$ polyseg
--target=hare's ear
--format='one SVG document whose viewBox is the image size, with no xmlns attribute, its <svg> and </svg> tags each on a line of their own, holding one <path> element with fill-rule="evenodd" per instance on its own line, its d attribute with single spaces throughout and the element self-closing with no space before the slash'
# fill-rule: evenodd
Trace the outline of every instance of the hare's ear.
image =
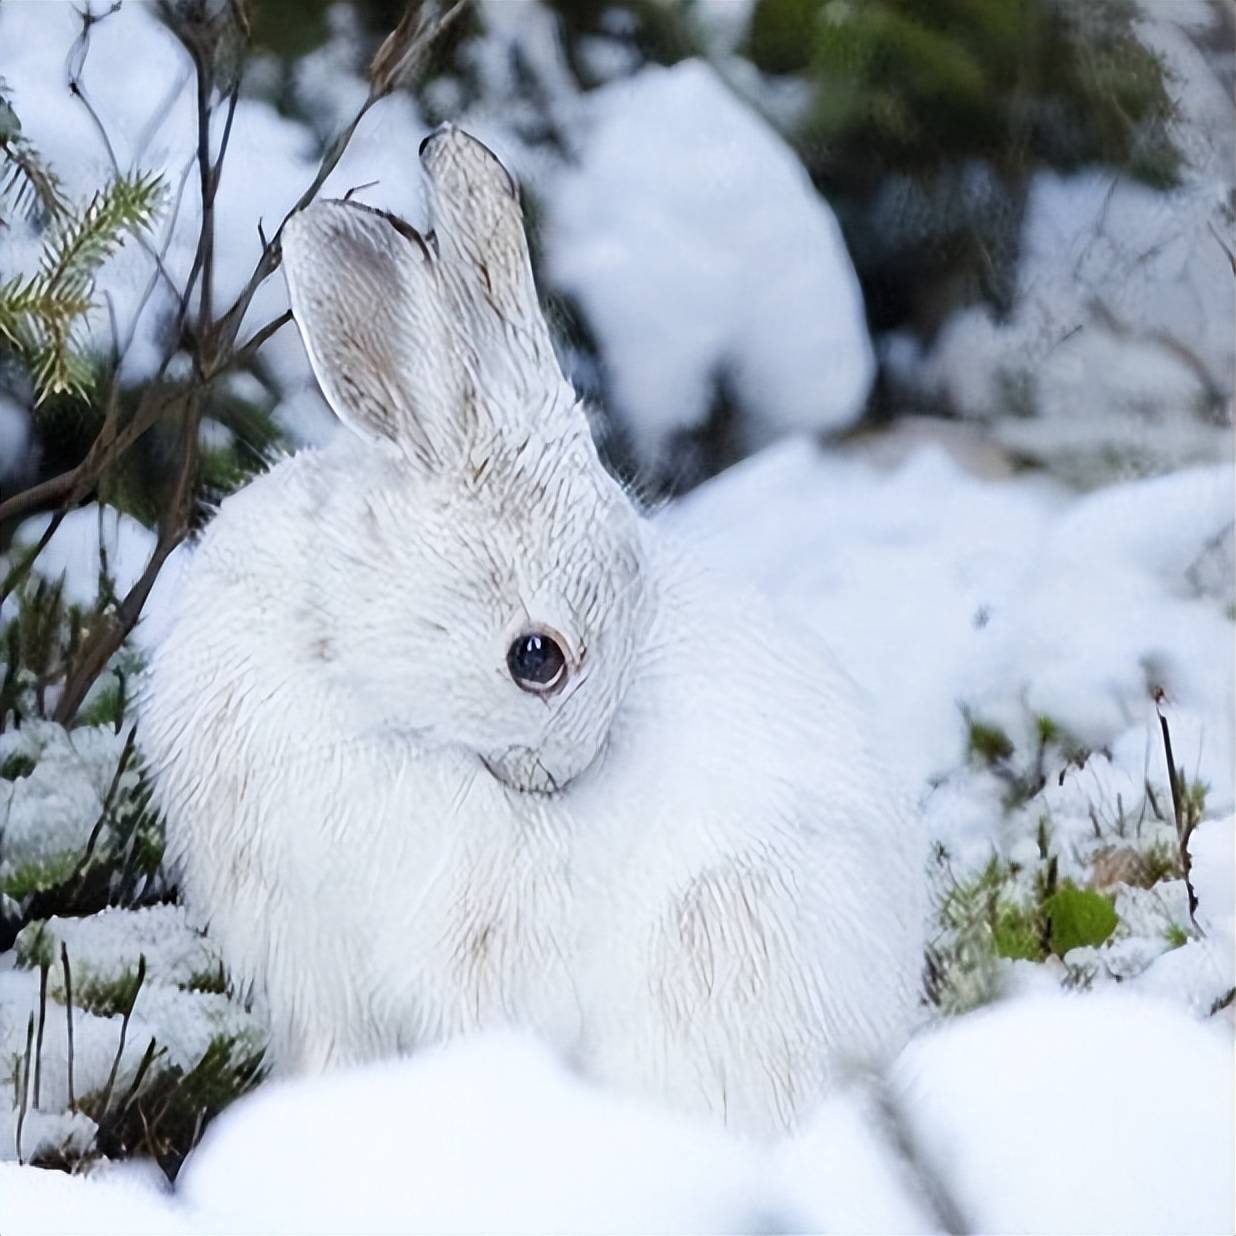
<svg viewBox="0 0 1236 1236">
<path fill-rule="evenodd" d="M 395 445 L 406 455 L 428 466 L 438 465 L 461 428 L 463 389 L 430 248 L 410 225 L 382 212 L 347 201 L 322 201 L 306 207 L 288 222 L 282 235 L 283 263 L 292 309 L 322 393 L 342 421 L 365 438 Z"/>
<path fill-rule="evenodd" d="M 475 360 L 484 382 L 516 383 L 518 393 L 536 397 L 557 392 L 567 385 L 556 360 L 548 329 L 538 304 L 516 182 L 492 152 L 479 141 L 452 125 L 444 125 L 424 140 L 419 151 L 427 176 L 435 243 L 441 259 L 440 273 L 454 312 L 476 350 Z"/>
</svg>

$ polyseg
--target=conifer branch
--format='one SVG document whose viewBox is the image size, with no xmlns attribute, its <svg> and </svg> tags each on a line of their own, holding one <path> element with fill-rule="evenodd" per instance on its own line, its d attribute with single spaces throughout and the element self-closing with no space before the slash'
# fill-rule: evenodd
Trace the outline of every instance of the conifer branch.
<svg viewBox="0 0 1236 1236">
<path fill-rule="evenodd" d="M 48 164 L 44 162 L 31 142 L 22 135 L 20 121 L 7 96 L 2 78 L 0 81 L 0 204 L 7 198 L 17 213 L 31 217 L 39 207 L 53 220 L 70 214 L 71 207 L 58 178 Z"/>
<path fill-rule="evenodd" d="M 0 285 L 0 335 L 22 355 L 31 373 L 38 402 L 62 392 L 84 395 L 91 387 L 91 369 L 77 342 L 76 329 L 94 303 L 94 278 L 100 266 L 119 248 L 127 235 L 138 234 L 150 226 L 161 201 L 163 186 L 160 176 L 139 173 L 119 176 L 93 197 L 81 213 L 60 213 L 46 240 L 39 272 L 27 277 L 18 276 Z"/>
</svg>

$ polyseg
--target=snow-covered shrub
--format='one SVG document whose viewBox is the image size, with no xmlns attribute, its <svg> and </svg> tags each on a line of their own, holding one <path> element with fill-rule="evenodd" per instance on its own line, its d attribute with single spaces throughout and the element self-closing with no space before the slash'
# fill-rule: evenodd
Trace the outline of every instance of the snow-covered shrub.
<svg viewBox="0 0 1236 1236">
<path fill-rule="evenodd" d="M 860 292 L 836 221 L 790 149 L 703 62 L 691 60 L 669 69 L 652 68 L 589 95 L 579 164 L 562 173 L 549 197 L 549 276 L 577 300 L 599 342 L 607 395 L 645 476 L 692 469 L 680 448 L 707 435 L 693 480 L 787 432 L 844 430 L 862 413 L 873 369 Z M 730 401 L 731 426 L 707 426 L 722 398 Z"/>
<path fill-rule="evenodd" d="M 1030 184 L 1010 305 L 1001 316 L 980 305 L 952 315 L 925 353 L 905 337 L 885 343 L 888 362 L 901 381 L 967 417 L 983 422 L 1013 451 L 1080 483 L 1159 471 L 1230 456 L 1232 400 L 1236 384 L 1236 301 L 1233 260 L 1236 236 L 1231 190 L 1236 148 L 1236 114 L 1228 91 L 1198 45 L 1214 13 L 1149 7 L 1138 34 L 1164 63 L 1175 113 L 1170 132 L 1182 156 L 1176 184 L 1165 192 L 1098 169 L 1038 174 Z"/>
</svg>

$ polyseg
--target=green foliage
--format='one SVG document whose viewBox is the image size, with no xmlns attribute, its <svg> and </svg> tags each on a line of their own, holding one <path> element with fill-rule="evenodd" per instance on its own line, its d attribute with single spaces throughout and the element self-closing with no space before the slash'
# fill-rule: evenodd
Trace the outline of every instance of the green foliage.
<svg viewBox="0 0 1236 1236">
<path fill-rule="evenodd" d="M 1012 173 L 1042 165 L 1068 171 L 1089 164 L 1115 166 L 1159 187 L 1173 183 L 1179 161 L 1167 130 L 1173 114 L 1160 61 L 1135 36 L 1137 9 L 1129 0 L 1007 0 L 876 0 L 808 5 L 776 0 L 783 27 L 792 27 L 811 50 L 810 73 L 817 88 L 809 126 L 813 138 L 827 145 L 828 165 L 901 170 L 930 175 L 941 164 L 979 158 Z M 752 33 L 769 24 L 769 0 L 761 0 Z M 752 40 L 753 56 L 772 39 Z"/>
<path fill-rule="evenodd" d="M 0 780 L 15 781 L 30 775 L 36 767 L 35 761 L 25 753 L 17 752 L 9 756 L 0 766 Z"/>
<path fill-rule="evenodd" d="M 132 1009 L 144 976 L 144 967 L 132 966 L 117 976 L 105 979 L 94 975 L 79 976 L 73 990 L 73 1004 L 96 1016 L 107 1017 L 124 1014 Z"/>
<path fill-rule="evenodd" d="M 112 1159 L 141 1153 L 154 1159 L 172 1182 L 186 1157 L 200 1139 L 203 1130 L 220 1111 L 256 1086 L 264 1078 L 263 1052 L 244 1039 L 216 1034 L 197 1063 L 187 1071 L 175 1064 L 152 1069 L 137 1089 L 103 1111 L 100 1106 L 101 1095 L 85 1096 L 80 1106 L 99 1121 L 98 1152 Z M 153 1059 L 156 1047 L 152 1039 L 148 1055 Z"/>
<path fill-rule="evenodd" d="M 39 271 L 26 276 L 16 275 L 0 284 L 0 339 L 14 348 L 30 370 L 38 402 L 60 393 L 84 395 L 92 385 L 91 367 L 77 334 L 82 319 L 94 305 L 94 279 L 99 268 L 130 235 L 137 235 L 152 224 L 164 191 L 160 176 L 137 173 L 117 176 L 77 213 L 66 207 L 52 212 Z M 7 183 L 35 183 L 30 178 L 31 158 L 15 159 L 9 145 L 0 144 L 9 170 Z"/>
<path fill-rule="evenodd" d="M 750 59 L 766 72 L 777 74 L 801 73 L 810 66 L 820 23 L 820 0 L 760 0 L 753 11 L 745 50 Z"/>
<path fill-rule="evenodd" d="M 184 985 L 185 990 L 202 993 L 226 995 L 228 990 L 227 977 L 221 960 L 217 967 L 196 971 L 192 974 Z"/>
<path fill-rule="evenodd" d="M 1169 949 L 1175 949 L 1183 946 L 1189 941 L 1190 935 L 1183 927 L 1176 923 L 1170 923 L 1164 932 L 1164 937 L 1169 945 Z"/>
<path fill-rule="evenodd" d="M 76 724 L 86 726 L 107 725 L 118 731 L 123 723 L 127 705 L 126 678 L 118 673 L 112 680 L 98 682 L 79 710 L 76 719 Z"/>
<path fill-rule="evenodd" d="M 1141 852 L 1140 856 L 1141 860 L 1135 883 L 1141 887 L 1149 888 L 1164 880 L 1182 879 L 1184 874 L 1179 847 L 1163 841 L 1157 841 Z"/>
<path fill-rule="evenodd" d="M 27 575 L 15 588 L 12 595 L 16 603 L 16 613 L 5 626 L 2 652 L 3 678 L 0 682 L 0 728 L 28 716 L 47 717 L 47 691 L 63 673 L 67 659 L 80 643 L 83 632 L 98 615 L 98 608 L 86 611 L 65 602 L 63 581 Z M 17 562 L 4 579 L 7 590 L 30 551 L 21 551 Z"/>
<path fill-rule="evenodd" d="M 1001 313 L 1011 308 L 1029 183 L 1038 170 L 1113 169 L 1159 189 L 1176 183 L 1181 162 L 1170 132 L 1174 116 L 1164 64 L 1137 38 L 1138 7 L 1129 0 L 757 0 L 745 51 L 766 72 L 795 74 L 810 90 L 810 104 L 789 135 L 813 178 L 837 210 L 865 292 L 868 314 L 876 329 L 909 327 L 928 338 L 959 304 L 983 299 Z"/>
<path fill-rule="evenodd" d="M 993 914 L 991 922 L 993 945 L 998 956 L 1013 960 L 1041 961 L 1043 957 L 1041 938 L 1041 927 L 1034 913 L 1016 905 L 999 903 Z"/>
<path fill-rule="evenodd" d="M 1081 889 L 1067 882 L 1040 904 L 1039 914 L 1049 928 L 1047 934 L 1051 952 L 1060 957 L 1077 947 L 1098 947 L 1110 937 L 1118 925 L 1118 917 L 1114 908 L 1114 897 L 1093 890 Z"/>
<path fill-rule="evenodd" d="M 1014 745 L 1006 733 L 999 727 L 971 720 L 968 733 L 968 749 L 972 757 L 984 763 L 993 764 L 1009 759 L 1014 754 Z"/>
<path fill-rule="evenodd" d="M 76 856 L 61 854 L 29 862 L 16 867 L 7 875 L 0 873 L 0 893 L 19 903 L 35 895 L 55 888 L 70 878 L 76 866 Z"/>
<path fill-rule="evenodd" d="M 318 48 L 326 41 L 329 31 L 327 16 L 331 0 L 264 0 L 251 7 L 251 44 L 256 49 L 271 52 L 280 57 L 294 59 Z"/>
<path fill-rule="evenodd" d="M 23 136 L 20 121 L 11 103 L 4 81 L 0 78 L 0 208 L 7 202 L 18 213 L 33 217 L 40 211 L 48 218 L 60 218 L 70 214 L 70 207 L 58 178 L 50 167 L 43 161 L 30 141 Z M 0 213 L 0 227 L 4 216 Z"/>
</svg>

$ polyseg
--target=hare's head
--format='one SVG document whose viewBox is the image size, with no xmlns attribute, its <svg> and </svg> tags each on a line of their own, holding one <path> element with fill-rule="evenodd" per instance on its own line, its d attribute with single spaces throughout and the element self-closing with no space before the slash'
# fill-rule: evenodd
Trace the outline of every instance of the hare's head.
<svg viewBox="0 0 1236 1236">
<path fill-rule="evenodd" d="M 640 520 L 597 457 L 584 414 L 557 363 L 534 288 L 516 186 L 487 148 L 457 129 L 445 128 L 422 145 L 433 227 L 424 237 L 400 219 L 357 204 L 328 200 L 306 208 L 284 229 L 284 263 L 293 311 L 324 395 L 344 423 L 366 444 L 354 450 L 340 481 L 356 490 L 322 511 L 322 572 L 337 575 L 348 602 L 322 620 L 348 653 L 339 657 L 340 687 L 356 693 L 359 714 L 428 745 L 460 748 L 513 788 L 553 793 L 589 766 L 603 746 L 642 635 L 644 552 Z"/>
</svg>

